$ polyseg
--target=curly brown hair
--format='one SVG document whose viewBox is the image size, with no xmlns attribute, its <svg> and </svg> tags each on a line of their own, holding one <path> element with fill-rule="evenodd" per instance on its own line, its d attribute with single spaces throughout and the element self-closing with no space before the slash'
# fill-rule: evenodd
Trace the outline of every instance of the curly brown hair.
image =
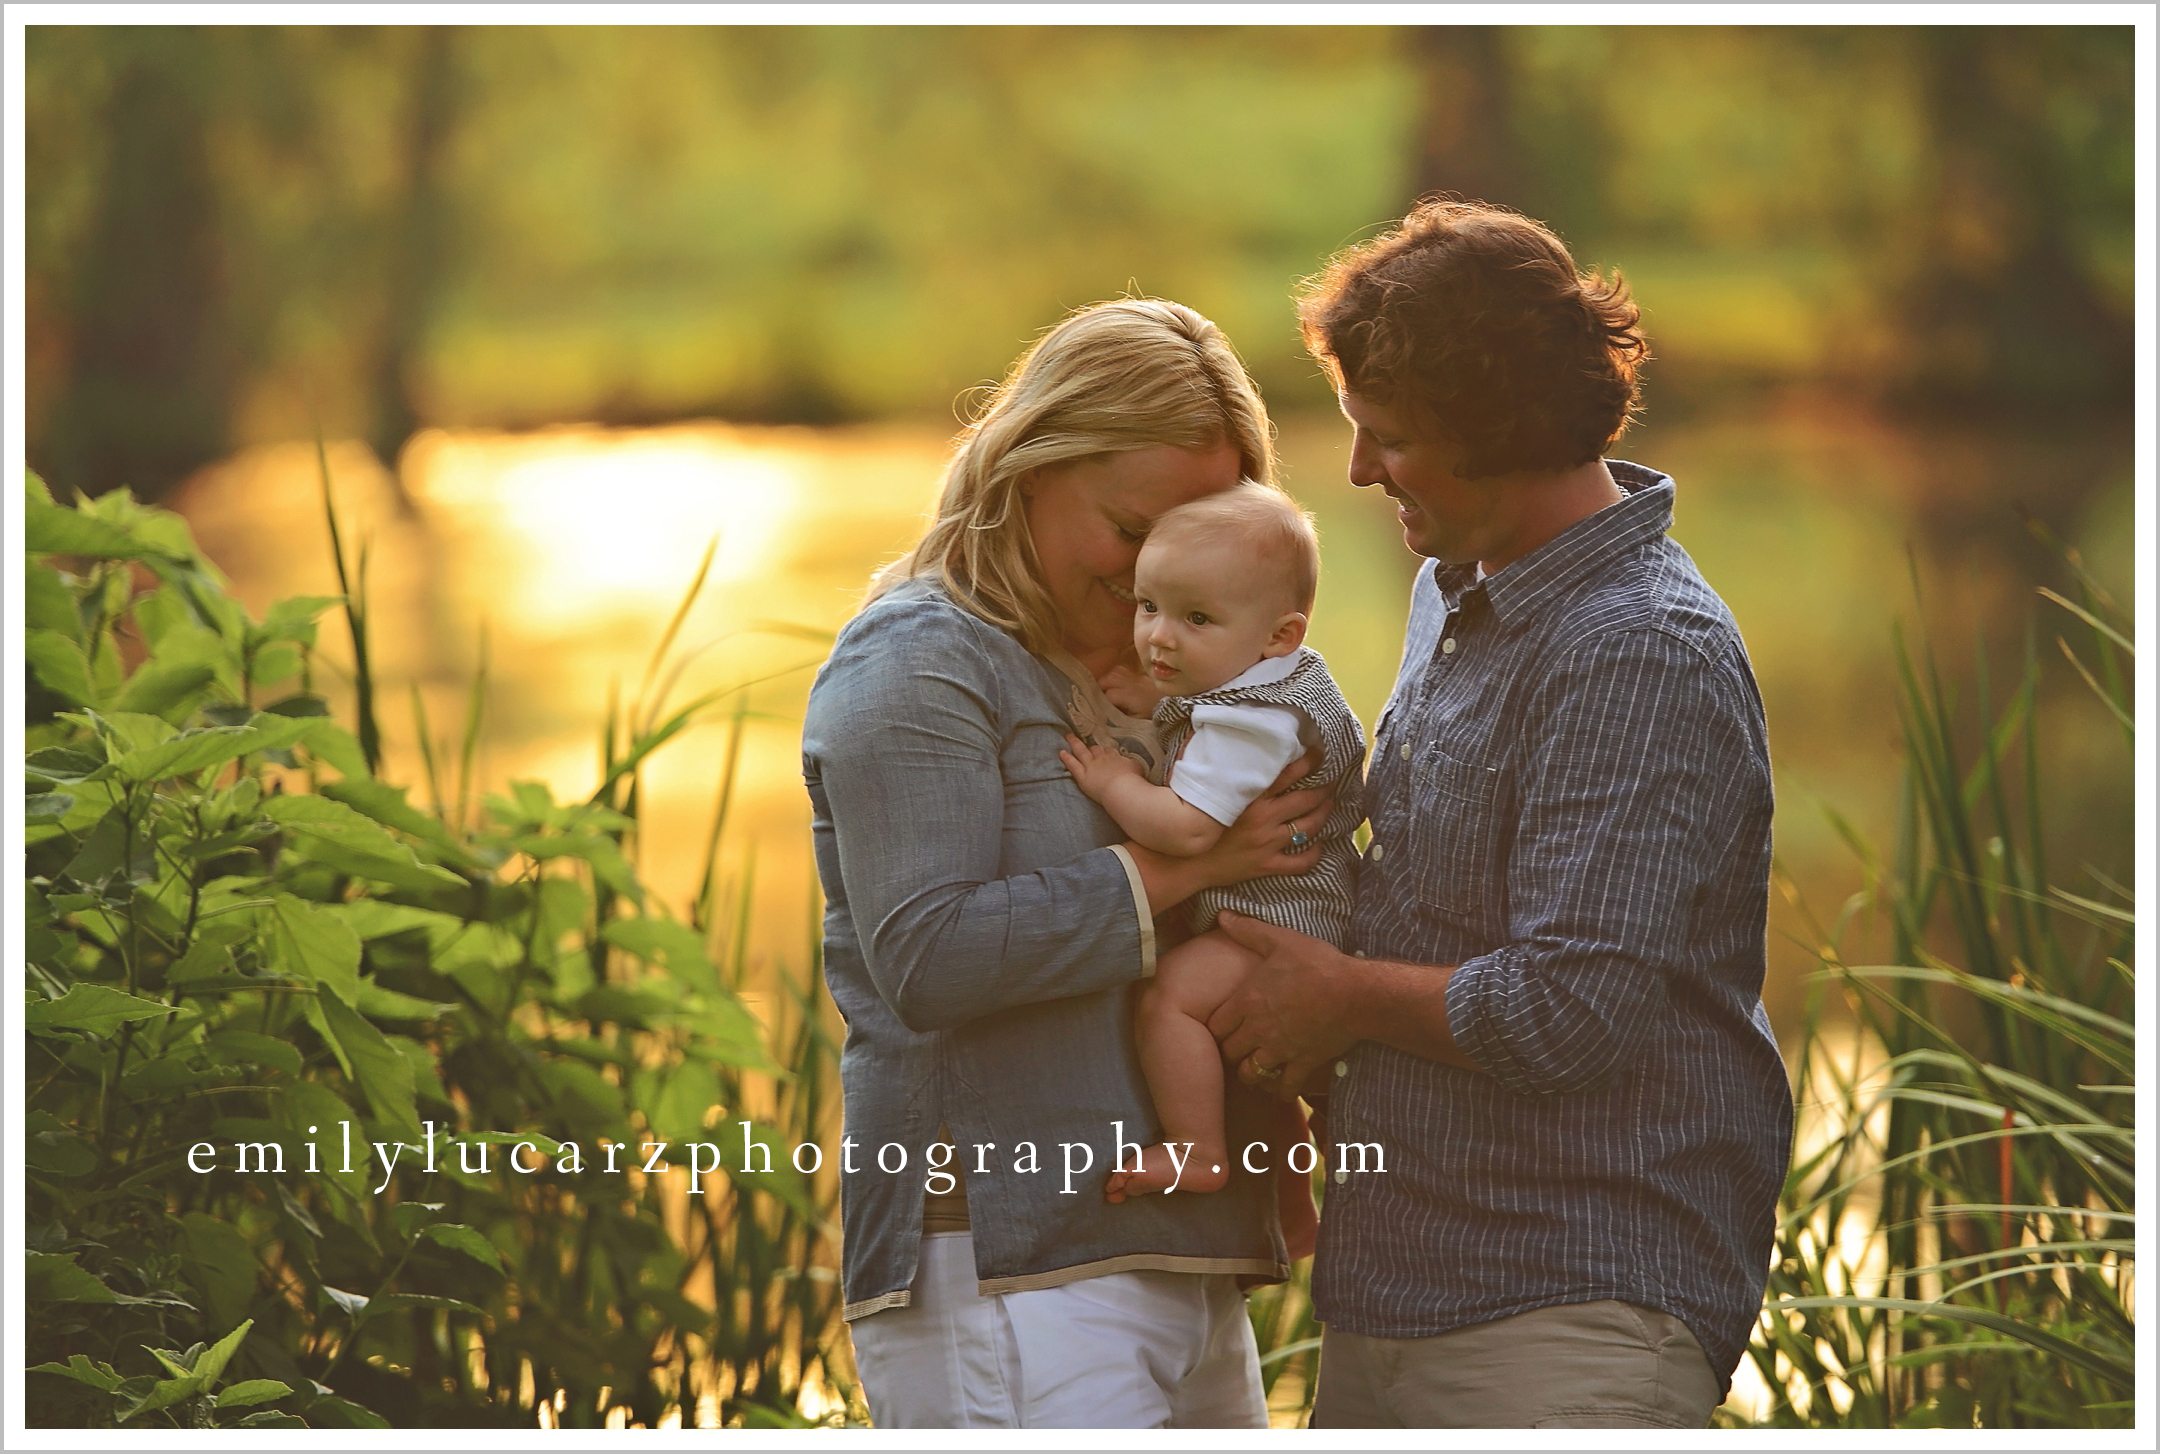
<svg viewBox="0 0 2160 1454">
<path fill-rule="evenodd" d="M 1501 206 L 1449 197 L 1423 199 L 1400 224 L 1381 236 L 1337 254 L 1302 290 L 1298 315 L 1305 344 L 1336 385 L 1388 407 L 1408 406 L 1460 450 L 1453 472 L 1466 479 L 1571 468 L 1598 458 L 1618 439 L 1640 408 L 1640 369 L 1650 356 L 1637 308 L 1621 275 L 1581 274 L 1563 243 L 1543 224 Z"/>
</svg>

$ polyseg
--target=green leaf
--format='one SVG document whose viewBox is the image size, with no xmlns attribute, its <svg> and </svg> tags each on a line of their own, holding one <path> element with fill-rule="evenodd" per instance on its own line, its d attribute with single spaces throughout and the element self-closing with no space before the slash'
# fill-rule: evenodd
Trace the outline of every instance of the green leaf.
<svg viewBox="0 0 2160 1454">
<path fill-rule="evenodd" d="M 286 681 L 298 675 L 303 664 L 299 648 L 287 643 L 273 643 L 264 646 L 255 653 L 250 662 L 249 681 L 258 686 L 272 685 Z"/>
<path fill-rule="evenodd" d="M 167 554 L 159 546 L 139 540 L 125 526 L 52 503 L 49 499 L 40 501 L 34 493 L 26 503 L 24 523 L 24 546 L 29 554 L 56 554 L 113 559 L 130 559 Z"/>
<path fill-rule="evenodd" d="M 216 1387 L 232 1357 L 252 1326 L 252 1318 L 242 1322 L 197 1360 L 193 1368 L 194 1375 L 202 1380 L 202 1386 L 206 1391 Z"/>
<path fill-rule="evenodd" d="M 301 1073 L 302 1063 L 299 1051 L 288 1040 L 231 1026 L 225 1026 L 211 1033 L 204 1041 L 205 1048 L 224 1062 L 246 1067 L 271 1069 L 296 1077 Z"/>
<path fill-rule="evenodd" d="M 291 746 L 306 734 L 306 722 L 259 713 L 247 726 L 202 728 L 189 731 L 156 746 L 129 752 L 114 760 L 115 771 L 123 780 L 140 783 L 189 774 L 229 762 L 250 753 Z"/>
<path fill-rule="evenodd" d="M 502 1271 L 500 1254 L 492 1243 L 471 1227 L 458 1224 L 437 1224 L 426 1227 L 420 1234 L 422 1238 L 459 1252 L 496 1271 Z"/>
<path fill-rule="evenodd" d="M 86 1175 L 96 1170 L 99 1163 L 95 1149 L 72 1129 L 45 1112 L 36 1112 L 28 1118 L 24 1158 L 29 1168 L 47 1175 L 66 1178 Z"/>
<path fill-rule="evenodd" d="M 326 1284 L 321 1289 L 332 1301 L 350 1316 L 357 1319 L 364 1313 L 369 1304 L 370 1300 L 367 1296 L 343 1290 Z"/>
<path fill-rule="evenodd" d="M 124 1423 L 146 1413 L 158 1412 L 205 1392 L 205 1381 L 200 1375 L 192 1374 L 157 1382 L 149 1393 L 123 1412 L 115 1415 L 119 1422 Z"/>
<path fill-rule="evenodd" d="M 271 932 L 270 967 L 283 974 L 323 984 L 342 995 L 357 996 L 361 950 L 359 938 L 334 912 L 289 894 L 278 893 L 264 921 Z"/>
<path fill-rule="evenodd" d="M 118 708 L 171 718 L 178 708 L 191 708 L 216 677 L 216 671 L 207 664 L 152 661 L 130 676 L 113 703 Z"/>
<path fill-rule="evenodd" d="M 602 932 L 603 940 L 640 958 L 668 969 L 687 982 L 698 983 L 718 976 L 706 953 L 704 939 L 695 929 L 676 921 L 655 917 L 613 919 Z"/>
<path fill-rule="evenodd" d="M 204 1310 L 212 1326 L 223 1326 L 241 1319 L 255 1296 L 258 1279 L 258 1262 L 246 1238 L 230 1223 L 201 1212 L 188 1212 L 180 1218 L 182 1246 L 185 1252 L 182 1272 L 192 1280 L 203 1301 Z"/>
<path fill-rule="evenodd" d="M 308 728 L 299 741 L 315 759 L 337 771 L 347 780 L 360 780 L 370 776 L 363 751 L 354 735 L 326 717 L 307 717 Z"/>
<path fill-rule="evenodd" d="M 25 1010 L 25 1026 L 32 1034 L 51 1035 L 75 1030 L 99 1038 L 110 1036 L 124 1023 L 155 1018 L 174 1013 L 174 1006 L 102 985 L 76 983 L 58 1000 L 32 1001 Z"/>
<path fill-rule="evenodd" d="M 122 1378 L 109 1364 L 91 1361 L 85 1354 L 72 1354 L 66 1365 L 51 1362 L 30 1366 L 28 1372 L 48 1372 L 69 1378 L 109 1393 L 120 1385 Z"/>
<path fill-rule="evenodd" d="M 345 804 L 314 795 L 292 795 L 271 800 L 263 813 L 292 835 L 307 839 L 308 856 L 343 872 L 422 892 L 448 887 L 465 887 L 467 881 L 446 869 L 421 862 L 410 847 L 387 832 L 381 825 Z"/>
<path fill-rule="evenodd" d="M 219 1409 L 249 1407 L 285 1397 L 293 1393 L 290 1386 L 280 1381 L 269 1379 L 251 1379 L 234 1384 L 219 1392 L 214 1405 Z"/>
<path fill-rule="evenodd" d="M 25 823 L 42 823 L 57 822 L 66 816 L 75 803 L 75 797 L 67 794 L 34 794 L 26 797 L 24 807 Z"/>
<path fill-rule="evenodd" d="M 50 566 L 33 565 L 26 571 L 24 626 L 26 631 L 52 630 L 80 641 L 83 629 L 74 594 L 58 571 Z"/>
<path fill-rule="evenodd" d="M 423 1134 L 416 1112 L 414 1086 L 410 1066 L 376 1027 L 354 1011 L 340 995 L 327 988 L 309 1003 L 309 1018 L 331 1046 L 350 1080 L 362 1089 L 371 1108 L 393 1134 L 419 1139 Z"/>
<path fill-rule="evenodd" d="M 457 1011 L 460 1007 L 459 1003 L 432 1001 L 390 990 L 369 979 L 362 979 L 353 1008 L 369 1017 L 394 1020 L 430 1020 Z"/>
<path fill-rule="evenodd" d="M 81 706 L 96 706 L 102 699 L 91 679 L 89 664 L 82 645 L 68 635 L 56 630 L 44 629 L 27 632 L 24 641 L 25 663 L 30 676 L 69 704 Z"/>
<path fill-rule="evenodd" d="M 386 1419 L 353 1402 L 333 1396 L 320 1396 L 308 1403 L 304 1409 L 308 1425 L 315 1428 L 347 1428 L 388 1429 L 392 1427 Z"/>
<path fill-rule="evenodd" d="M 599 834 L 577 833 L 546 834 L 535 833 L 515 836 L 509 846 L 539 862 L 561 857 L 573 857 L 589 864 L 597 881 L 605 887 L 643 909 L 645 900 L 643 886 L 613 840 Z"/>
<path fill-rule="evenodd" d="M 657 1135 L 669 1141 L 690 1141 L 701 1137 L 705 1119 L 725 1099 L 718 1074 L 710 1064 L 698 1061 L 684 1061 L 669 1069 L 657 1095 L 648 1108 L 649 1122 Z"/>
<path fill-rule="evenodd" d="M 407 802 L 405 790 L 369 777 L 322 785 L 320 795 L 350 807 L 379 823 L 401 830 L 461 859 L 468 857 L 464 849 L 441 822 Z"/>
<path fill-rule="evenodd" d="M 261 641 L 291 641 L 312 644 L 316 638 L 316 618 L 325 610 L 343 603 L 343 596 L 301 596 L 278 601 L 268 610 L 259 626 L 251 628 L 251 633 Z"/>
<path fill-rule="evenodd" d="M 77 747 L 65 748 L 47 748 L 31 754 L 25 760 L 25 777 L 30 782 L 62 787 L 76 784 L 95 773 L 106 764 L 101 753 Z"/>
<path fill-rule="evenodd" d="M 31 1250 L 25 1253 L 25 1291 L 28 1302 L 116 1303 L 125 1300 L 93 1274 L 77 1265 L 72 1254 L 66 1255 Z"/>
<path fill-rule="evenodd" d="M 487 1317 L 486 1311 L 471 1303 L 449 1296 L 400 1292 L 381 1295 L 370 1301 L 361 1316 L 363 1321 L 379 1315 L 411 1308 L 441 1308 L 481 1317 Z"/>
</svg>

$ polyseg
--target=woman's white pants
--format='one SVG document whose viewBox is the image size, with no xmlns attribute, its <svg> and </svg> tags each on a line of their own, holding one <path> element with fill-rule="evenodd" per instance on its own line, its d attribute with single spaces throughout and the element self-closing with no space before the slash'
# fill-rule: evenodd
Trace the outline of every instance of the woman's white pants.
<svg viewBox="0 0 2160 1454">
<path fill-rule="evenodd" d="M 1118 1272 L 1038 1290 L 979 1296 L 970 1233 L 926 1233 L 911 1302 L 858 1319 L 848 1324 L 872 1422 L 880 1428 L 1266 1428 L 1267 1420 L 1254 1336 L 1233 1275 L 1156 1271 Z"/>
</svg>

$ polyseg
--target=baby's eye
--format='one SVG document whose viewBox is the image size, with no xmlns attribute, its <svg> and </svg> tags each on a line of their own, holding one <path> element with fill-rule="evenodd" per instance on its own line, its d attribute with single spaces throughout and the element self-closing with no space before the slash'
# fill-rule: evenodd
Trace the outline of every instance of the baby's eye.
<svg viewBox="0 0 2160 1454">
<path fill-rule="evenodd" d="M 1152 600 L 1143 597 L 1138 599 L 1138 606 L 1142 613 L 1151 615 L 1156 613 L 1158 608 Z"/>
<path fill-rule="evenodd" d="M 1204 612 L 1194 611 L 1187 613 L 1186 619 L 1192 626 L 1199 627 L 1209 624 L 1209 618 Z"/>
</svg>

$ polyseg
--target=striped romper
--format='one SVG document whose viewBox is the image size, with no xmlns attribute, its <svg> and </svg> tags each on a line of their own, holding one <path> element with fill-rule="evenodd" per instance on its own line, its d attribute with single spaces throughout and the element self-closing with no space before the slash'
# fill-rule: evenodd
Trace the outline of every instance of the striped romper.
<svg viewBox="0 0 2160 1454">
<path fill-rule="evenodd" d="M 1302 824 L 1317 840 L 1318 865 L 1302 874 L 1262 877 L 1199 893 L 1191 899 L 1191 928 L 1196 935 L 1212 928 L 1221 909 L 1227 908 L 1337 944 L 1346 942 L 1353 905 L 1358 857 L 1351 835 L 1362 820 L 1364 733 L 1318 653 L 1306 647 L 1297 666 L 1281 680 L 1241 685 L 1234 683 L 1207 692 L 1163 699 L 1156 708 L 1155 721 L 1164 749 L 1157 785 L 1170 785 L 1179 769 L 1178 761 L 1194 734 L 1193 711 L 1200 707 L 1272 706 L 1293 708 L 1302 717 L 1300 737 L 1307 747 L 1318 746 L 1324 756 L 1320 769 L 1291 785 L 1296 788 L 1327 785 L 1335 792 L 1335 807 L 1317 832 Z"/>
</svg>

